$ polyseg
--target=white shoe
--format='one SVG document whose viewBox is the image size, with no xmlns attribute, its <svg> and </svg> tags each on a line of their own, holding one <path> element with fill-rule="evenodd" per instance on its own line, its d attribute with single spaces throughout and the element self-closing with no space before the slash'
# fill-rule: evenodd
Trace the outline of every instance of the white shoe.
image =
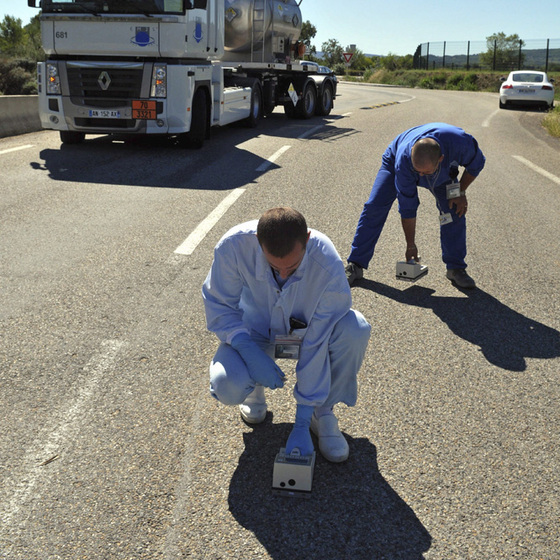
<svg viewBox="0 0 560 560">
<path fill-rule="evenodd" d="M 347 442 L 338 427 L 338 421 L 334 414 L 327 414 L 317 418 L 314 413 L 311 420 L 311 430 L 317 435 L 319 442 L 319 449 L 324 458 L 332 462 L 343 462 L 349 457 L 349 447 Z"/>
<path fill-rule="evenodd" d="M 258 424 L 263 422 L 266 416 L 267 408 L 264 391 L 264 386 L 260 385 L 256 385 L 253 391 L 239 407 L 242 419 L 249 424 Z"/>
</svg>

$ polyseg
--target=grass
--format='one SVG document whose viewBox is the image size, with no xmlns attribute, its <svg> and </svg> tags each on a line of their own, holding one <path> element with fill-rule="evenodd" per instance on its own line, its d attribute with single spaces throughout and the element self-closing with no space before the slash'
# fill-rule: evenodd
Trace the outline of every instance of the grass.
<svg viewBox="0 0 560 560">
<path fill-rule="evenodd" d="M 358 80 L 363 82 L 384 84 L 415 88 L 472 91 L 498 92 L 501 84 L 500 78 L 506 76 L 507 72 L 500 72 L 465 70 L 401 70 L 371 69 L 365 71 L 362 78 L 353 78 L 349 76 L 345 79 L 352 80 Z M 557 108 L 547 113 L 542 124 L 552 136 L 560 137 L 560 74 L 549 73 L 549 78 L 555 79 L 557 85 L 555 95 Z"/>
<path fill-rule="evenodd" d="M 549 133 L 552 136 L 560 138 L 560 107 L 557 101 L 556 107 L 545 116 L 542 123 Z"/>
</svg>

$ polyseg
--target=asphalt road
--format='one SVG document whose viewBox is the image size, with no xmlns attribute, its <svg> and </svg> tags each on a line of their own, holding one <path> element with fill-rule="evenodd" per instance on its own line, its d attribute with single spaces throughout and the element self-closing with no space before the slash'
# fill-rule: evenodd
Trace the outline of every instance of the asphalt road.
<svg viewBox="0 0 560 560">
<path fill-rule="evenodd" d="M 556 559 L 560 557 L 559 373 L 560 369 L 560 141 L 546 137 L 539 112 L 499 111 L 497 94 L 428 91 L 343 84 L 330 118 L 290 122 L 278 111 L 254 131 L 235 126 L 216 131 L 201 151 L 185 151 L 166 141 L 112 142 L 106 137 L 89 138 L 82 146 L 61 146 L 57 133 L 45 131 L 0 140 L 0 516 L 0 557 L 8 559 L 353 559 Z M 486 168 L 469 190 L 468 263 L 479 289 L 472 292 L 458 290 L 446 279 L 439 246 L 437 212 L 427 190 L 421 193 L 417 244 L 430 273 L 414 285 L 397 280 L 393 272 L 406 247 L 394 207 L 364 281 L 352 289 L 354 306 L 365 314 L 374 330 L 361 372 L 358 406 L 336 410 L 352 451 L 348 462 L 334 466 L 318 456 L 311 499 L 295 500 L 271 495 L 273 458 L 288 436 L 294 416 L 293 371 L 287 364 L 288 387 L 269 394 L 269 413 L 265 424 L 252 428 L 241 422 L 237 409 L 220 406 L 208 394 L 208 367 L 217 339 L 206 331 L 200 288 L 212 261 L 212 249 L 225 230 L 274 206 L 290 204 L 304 213 L 310 226 L 326 233 L 346 258 L 360 212 L 387 144 L 405 128 L 436 120 L 461 126 L 476 137 L 487 158 Z M 225 211 L 213 224 L 207 220 L 219 208 Z"/>
</svg>

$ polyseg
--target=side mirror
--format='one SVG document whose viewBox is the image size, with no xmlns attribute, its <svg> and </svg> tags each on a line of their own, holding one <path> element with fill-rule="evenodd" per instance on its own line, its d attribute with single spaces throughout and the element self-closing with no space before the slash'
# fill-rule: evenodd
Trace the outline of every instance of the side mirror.
<svg viewBox="0 0 560 560">
<path fill-rule="evenodd" d="M 35 0 L 28 0 L 28 7 L 34 8 L 36 7 L 36 3 Z"/>
<path fill-rule="evenodd" d="M 500 81 L 503 82 L 505 82 L 507 78 L 503 77 L 500 77 Z"/>
</svg>

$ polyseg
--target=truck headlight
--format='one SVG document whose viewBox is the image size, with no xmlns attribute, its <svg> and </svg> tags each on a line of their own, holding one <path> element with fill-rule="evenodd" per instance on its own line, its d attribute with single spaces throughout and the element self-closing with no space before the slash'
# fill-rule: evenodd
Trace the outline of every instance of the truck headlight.
<svg viewBox="0 0 560 560">
<path fill-rule="evenodd" d="M 47 63 L 46 68 L 46 90 L 47 94 L 54 95 L 61 95 L 61 88 L 60 81 L 57 64 L 51 63 Z"/>
<path fill-rule="evenodd" d="M 167 68 L 165 64 L 155 64 L 153 68 L 151 91 L 151 97 L 164 98 L 167 96 Z"/>
</svg>

